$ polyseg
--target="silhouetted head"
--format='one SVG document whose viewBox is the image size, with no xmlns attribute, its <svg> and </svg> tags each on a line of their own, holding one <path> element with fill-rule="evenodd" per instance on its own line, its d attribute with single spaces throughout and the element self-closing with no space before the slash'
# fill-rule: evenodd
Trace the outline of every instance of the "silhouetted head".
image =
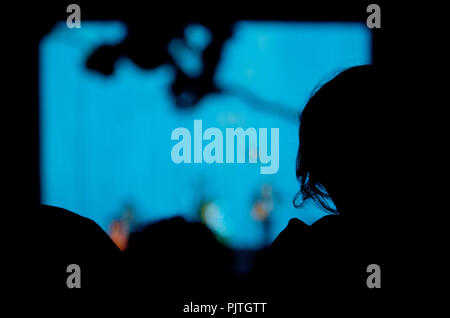
<svg viewBox="0 0 450 318">
<path fill-rule="evenodd" d="M 390 120 L 390 102 L 386 91 L 387 85 L 379 70 L 372 66 L 366 65 L 347 69 L 328 82 L 313 94 L 300 116 L 299 143 L 296 167 L 296 172 L 301 188 L 293 201 L 297 208 L 310 198 L 330 212 L 342 212 L 356 207 L 361 208 L 362 204 L 373 206 L 383 199 L 383 192 L 395 181 L 390 179 L 390 163 L 389 159 L 393 141 Z M 330 196 L 337 209 L 332 208 L 326 201 Z"/>
</svg>

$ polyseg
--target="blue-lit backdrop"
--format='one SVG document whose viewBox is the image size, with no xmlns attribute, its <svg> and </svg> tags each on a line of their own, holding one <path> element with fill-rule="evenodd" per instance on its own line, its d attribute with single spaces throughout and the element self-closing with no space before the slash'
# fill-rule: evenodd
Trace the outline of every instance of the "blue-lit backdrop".
<svg viewBox="0 0 450 318">
<path fill-rule="evenodd" d="M 255 204 L 263 194 L 264 184 L 271 188 L 270 239 L 274 238 L 286 226 L 289 218 L 296 217 L 310 224 L 324 214 L 312 204 L 300 210 L 293 208 L 292 199 L 298 188 L 295 176 L 295 158 L 298 145 L 298 118 L 286 115 L 286 108 L 293 114 L 302 110 L 312 91 L 318 84 L 344 68 L 371 62 L 371 33 L 364 25 L 359 23 L 308 23 L 244 22 L 236 23 L 234 35 L 226 43 L 215 79 L 217 85 L 231 92 L 243 91 L 261 101 L 270 102 L 275 111 L 258 108 L 258 102 L 238 94 L 227 93 L 208 95 L 195 108 L 181 110 L 175 107 L 169 88 L 174 78 L 174 69 L 167 64 L 145 72 L 125 57 L 117 61 L 114 75 L 106 78 L 85 68 L 86 57 L 99 45 L 119 43 L 127 34 L 126 26 L 119 22 L 83 22 L 82 29 L 68 29 L 64 23 L 56 25 L 40 44 L 41 177 L 42 181 L 42 202 L 71 210 L 95 220 L 106 232 L 114 219 L 121 215 L 126 205 L 134 211 L 136 223 L 141 224 L 180 214 L 189 220 L 198 220 L 200 203 L 209 201 L 213 217 L 210 225 L 231 246 L 237 248 L 257 248 L 264 243 L 264 227 L 254 216 Z M 261 176 L 258 164 L 174 164 L 171 159 L 171 148 L 176 142 L 170 139 L 172 129 L 184 126 L 193 131 L 193 119 L 203 119 L 203 130 L 209 127 L 218 127 L 224 132 L 226 127 L 278 127 L 280 131 L 280 162 L 278 174 Z M 195 73 L 200 66 L 195 57 L 177 49 L 177 43 L 173 42 L 168 49 L 186 73 Z M 199 45 L 208 41 L 209 34 L 196 26 L 186 30 L 186 36 Z M 280 108 L 280 114 L 276 113 L 277 104 Z"/>
</svg>

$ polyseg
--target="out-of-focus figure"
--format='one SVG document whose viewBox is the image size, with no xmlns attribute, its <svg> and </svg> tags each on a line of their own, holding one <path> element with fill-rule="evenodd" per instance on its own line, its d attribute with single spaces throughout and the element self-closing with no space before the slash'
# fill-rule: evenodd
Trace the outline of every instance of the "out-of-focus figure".
<svg viewBox="0 0 450 318">
<path fill-rule="evenodd" d="M 271 184 L 263 184 L 260 189 L 259 198 L 257 198 L 252 208 L 251 215 L 253 218 L 255 220 L 262 223 L 263 227 L 265 243 L 268 245 L 270 244 L 270 217 L 269 217 L 272 212 L 274 208 L 273 190 Z"/>
<path fill-rule="evenodd" d="M 132 225 L 134 218 L 134 210 L 131 205 L 126 204 L 123 209 L 122 214 L 119 219 L 114 219 L 111 223 L 109 231 L 109 236 L 119 249 L 123 251 L 127 249 L 130 232 L 130 228 Z"/>
</svg>

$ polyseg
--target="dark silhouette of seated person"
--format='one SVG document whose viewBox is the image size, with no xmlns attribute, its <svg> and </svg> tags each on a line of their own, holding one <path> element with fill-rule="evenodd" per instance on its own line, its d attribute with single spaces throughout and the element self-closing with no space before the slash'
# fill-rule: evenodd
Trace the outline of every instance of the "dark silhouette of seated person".
<svg viewBox="0 0 450 318">
<path fill-rule="evenodd" d="M 366 280 L 370 274 L 366 271 L 369 264 L 380 265 L 382 288 L 388 289 L 392 283 L 392 270 L 396 244 L 396 228 L 400 212 L 397 205 L 399 181 L 394 167 L 396 131 L 391 114 L 390 86 L 380 70 L 372 66 L 357 66 L 344 71 L 325 84 L 313 94 L 300 116 L 299 145 L 296 166 L 296 174 L 300 184 L 300 190 L 294 199 L 294 204 L 302 214 L 301 207 L 309 202 L 316 203 L 328 213 L 310 226 L 297 219 L 291 219 L 288 225 L 274 241 L 256 269 L 259 284 L 266 288 L 269 294 L 276 295 L 288 294 L 296 297 L 317 295 L 324 299 L 333 299 L 346 295 L 360 296 L 377 290 L 367 288 Z"/>
<path fill-rule="evenodd" d="M 35 288 L 40 291 L 49 291 L 55 296 L 70 296 L 83 294 L 94 295 L 98 298 L 106 292 L 111 293 L 118 291 L 123 283 L 122 275 L 123 255 L 105 232 L 93 221 L 64 209 L 46 205 L 39 205 L 33 212 L 32 229 L 29 234 L 30 239 L 27 243 L 24 252 L 33 271 L 32 277 L 25 288 Z M 79 285 L 73 283 L 69 276 L 75 271 L 68 266 L 72 264 L 78 265 L 80 270 Z M 67 283 L 68 278 L 71 282 Z"/>
<path fill-rule="evenodd" d="M 135 297 L 153 298 L 152 310 L 164 312 L 179 313 L 184 304 L 197 298 L 199 302 L 228 292 L 231 275 L 232 255 L 230 250 L 218 241 L 214 235 L 202 222 L 189 222 L 180 217 L 173 217 L 150 224 L 130 235 L 128 247 L 125 253 L 128 268 L 126 277 L 131 292 L 133 292 Z"/>
</svg>

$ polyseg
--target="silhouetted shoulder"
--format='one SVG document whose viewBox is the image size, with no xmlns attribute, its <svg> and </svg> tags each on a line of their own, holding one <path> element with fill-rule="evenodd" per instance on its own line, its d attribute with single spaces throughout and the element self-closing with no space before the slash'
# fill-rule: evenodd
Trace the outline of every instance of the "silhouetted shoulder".
<svg viewBox="0 0 450 318">
<path fill-rule="evenodd" d="M 283 248 L 286 244 L 290 245 L 292 240 L 296 240 L 300 237 L 306 234 L 309 230 L 310 226 L 306 224 L 302 221 L 296 218 L 292 218 L 289 222 L 285 229 L 283 229 L 271 245 L 269 249 L 274 250 L 279 248 Z"/>
<path fill-rule="evenodd" d="M 99 227 L 95 222 L 87 218 L 65 209 L 53 206 L 45 205 L 39 205 L 39 217 L 47 221 L 54 222 L 59 222 L 58 225 L 66 226 L 66 230 L 69 228 L 74 228 L 78 226 L 82 227 L 83 226 L 88 226 L 94 228 Z"/>
<path fill-rule="evenodd" d="M 313 223 L 311 226 L 312 231 L 319 231 L 323 229 L 327 229 L 333 228 L 338 226 L 342 226 L 342 219 L 343 217 L 337 214 L 328 214 L 330 215 L 325 215 Z"/>
<path fill-rule="evenodd" d="M 270 250 L 284 249 L 305 247 L 305 240 L 308 240 L 310 236 L 314 235 L 317 236 L 319 232 L 323 232 L 324 234 L 329 231 L 340 225 L 340 221 L 338 216 L 334 215 L 326 215 L 318 220 L 314 223 L 312 225 L 308 225 L 302 221 L 296 218 L 291 219 L 286 227 L 278 236 L 273 242 L 270 247 Z M 295 245 L 301 243 L 301 245 Z"/>
<path fill-rule="evenodd" d="M 96 289 L 105 290 L 117 284 L 119 278 L 117 274 L 122 257 L 122 253 L 103 230 L 94 221 L 64 209 L 45 205 L 40 205 L 34 212 L 34 221 L 32 235 L 26 243 L 26 248 L 30 259 L 36 260 L 32 263 L 38 267 L 45 284 L 51 290 L 69 290 L 66 285 L 66 281 L 68 274 L 67 269 L 70 264 L 77 264 L 81 270 L 81 282 L 83 290 Z"/>
<path fill-rule="evenodd" d="M 41 233 L 45 236 L 55 235 L 52 239 L 58 240 L 54 244 L 65 244 L 74 248 L 85 249 L 86 252 L 95 248 L 104 249 L 106 253 L 120 253 L 120 251 L 105 232 L 101 228 L 96 222 L 65 209 L 46 205 L 40 205 L 38 215 L 41 221 L 39 225 L 42 229 Z M 52 242 L 46 242 L 51 246 Z M 103 253 L 100 249 L 98 252 Z"/>
</svg>

